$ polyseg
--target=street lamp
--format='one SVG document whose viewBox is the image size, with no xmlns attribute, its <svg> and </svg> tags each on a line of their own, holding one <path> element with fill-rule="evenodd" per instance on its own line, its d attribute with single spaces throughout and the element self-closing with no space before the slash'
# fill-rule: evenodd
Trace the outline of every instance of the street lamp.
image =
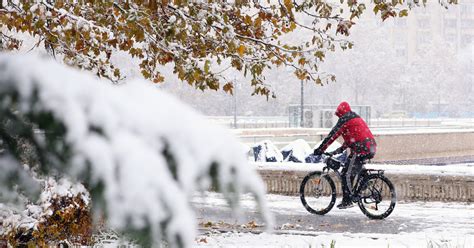
<svg viewBox="0 0 474 248">
<path fill-rule="evenodd" d="M 234 120 L 233 125 L 234 129 L 237 129 L 237 89 L 240 89 L 241 85 L 239 81 L 238 83 L 237 81 L 234 77 L 234 84 L 233 99 L 233 104 Z"/>
<path fill-rule="evenodd" d="M 301 82 L 301 92 L 300 101 L 301 99 L 300 108 L 300 127 L 304 127 L 304 83 L 302 79 Z"/>
</svg>

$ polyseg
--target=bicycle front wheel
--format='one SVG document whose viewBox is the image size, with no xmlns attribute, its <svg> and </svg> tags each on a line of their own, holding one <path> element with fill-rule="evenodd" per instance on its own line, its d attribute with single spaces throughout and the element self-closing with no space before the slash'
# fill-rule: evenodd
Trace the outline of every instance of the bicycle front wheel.
<svg viewBox="0 0 474 248">
<path fill-rule="evenodd" d="M 360 198 L 358 202 L 358 206 L 365 215 L 371 219 L 383 219 L 389 216 L 392 212 L 396 204 L 396 194 L 395 189 L 393 185 L 389 179 L 382 175 L 374 174 L 375 175 L 370 175 L 363 179 L 360 189 L 359 194 Z"/>
<path fill-rule="evenodd" d="M 323 215 L 327 213 L 331 210 L 335 203 L 336 199 L 336 188 L 334 183 L 332 179 L 327 175 L 320 172 L 313 172 L 305 176 L 300 186 L 300 198 L 304 207 L 305 207 L 307 211 L 313 214 Z"/>
</svg>

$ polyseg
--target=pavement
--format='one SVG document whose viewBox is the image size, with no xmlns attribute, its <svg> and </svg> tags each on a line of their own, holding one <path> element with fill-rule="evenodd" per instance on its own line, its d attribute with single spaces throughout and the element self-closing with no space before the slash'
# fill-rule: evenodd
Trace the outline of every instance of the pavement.
<svg viewBox="0 0 474 248">
<path fill-rule="evenodd" d="M 398 202 L 392 214 L 384 220 L 370 220 L 364 215 L 357 206 L 347 209 L 341 210 L 334 207 L 329 213 L 323 216 L 313 215 L 305 210 L 298 197 L 274 195 L 267 195 L 268 206 L 275 218 L 274 234 L 290 234 L 316 236 L 322 232 L 326 233 L 377 234 L 386 234 L 395 235 L 403 233 L 434 233 L 459 236 L 474 237 L 474 204 L 465 203 L 421 202 Z M 228 232 L 239 233 L 252 233 L 257 234 L 265 231 L 265 223 L 256 209 L 252 197 L 247 195 L 242 198 L 242 214 L 235 216 L 220 195 L 221 194 L 206 192 L 203 197 L 194 197 L 193 204 L 197 213 L 200 234 L 213 233 L 224 233 Z"/>
</svg>

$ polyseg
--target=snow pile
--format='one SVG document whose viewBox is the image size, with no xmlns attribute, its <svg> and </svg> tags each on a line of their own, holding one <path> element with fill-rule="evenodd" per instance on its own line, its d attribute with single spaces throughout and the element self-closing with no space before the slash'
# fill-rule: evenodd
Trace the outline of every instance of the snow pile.
<svg viewBox="0 0 474 248">
<path fill-rule="evenodd" d="M 18 93 L 19 113 L 26 117 L 32 114 L 51 113 L 54 118 L 65 126 L 65 141 L 72 151 L 67 166 L 58 166 L 57 170 L 88 181 L 89 188 L 103 184 L 103 190 L 99 192 L 104 204 L 94 206 L 96 210 L 105 210 L 108 223 L 112 228 L 135 231 L 149 228 L 149 235 L 155 244 L 163 238 L 173 244 L 191 245 L 196 233 L 196 225 L 193 212 L 187 200 L 196 189 L 204 190 L 214 184 L 223 192 L 233 207 L 238 207 L 239 193 L 253 192 L 260 206 L 265 210 L 264 187 L 262 181 L 248 163 L 241 145 L 228 131 L 211 125 L 190 108 L 171 96 L 158 90 L 148 82 L 140 80 L 117 86 L 100 81 L 85 73 L 34 57 L 5 55 L 0 55 L 0 93 L 7 96 Z M 2 100 L 4 109 L 12 99 Z M 262 211 L 266 220 L 270 220 L 267 211 Z M 92 201 L 95 205 L 101 201 Z"/>
</svg>

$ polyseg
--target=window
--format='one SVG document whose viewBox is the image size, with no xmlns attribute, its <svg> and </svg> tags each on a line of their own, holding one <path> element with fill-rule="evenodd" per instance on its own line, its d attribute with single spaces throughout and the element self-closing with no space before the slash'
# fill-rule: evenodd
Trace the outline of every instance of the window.
<svg viewBox="0 0 474 248">
<path fill-rule="evenodd" d="M 403 18 L 403 17 L 401 18 L 397 18 L 393 19 L 395 20 L 395 26 L 398 27 L 407 27 L 407 18 Z"/>
<path fill-rule="evenodd" d="M 421 8 L 416 8 L 415 11 L 416 14 L 421 14 L 425 15 L 429 14 L 429 9 L 427 7 L 423 7 Z"/>
<path fill-rule="evenodd" d="M 461 15 L 466 16 L 471 14 L 474 13 L 474 4 L 462 4 L 460 7 L 461 11 Z"/>
<path fill-rule="evenodd" d="M 474 19 L 462 19 L 461 22 L 461 27 L 463 28 L 474 29 Z"/>
<path fill-rule="evenodd" d="M 408 39 L 406 38 L 408 38 L 406 32 L 394 32 L 393 37 L 394 42 L 399 45 L 402 44 L 406 44 Z"/>
<path fill-rule="evenodd" d="M 419 44 L 425 44 L 430 42 L 432 38 L 431 33 L 429 32 L 418 32 L 417 35 L 417 40 Z"/>
<path fill-rule="evenodd" d="M 396 48 L 396 56 L 399 57 L 405 57 L 407 56 L 407 52 L 405 48 Z"/>
<path fill-rule="evenodd" d="M 445 41 L 449 43 L 455 43 L 456 41 L 456 34 L 452 34 L 452 33 L 450 34 L 446 34 L 445 37 Z"/>
<path fill-rule="evenodd" d="M 471 44 L 472 42 L 473 44 L 473 36 L 468 34 L 466 34 L 461 36 L 461 46 L 464 47 L 465 47 Z"/>
<path fill-rule="evenodd" d="M 456 28 L 457 24 L 457 20 L 455 19 L 454 19 L 448 18 L 450 19 L 445 19 L 444 22 L 445 27 L 450 28 Z"/>
<path fill-rule="evenodd" d="M 419 28 L 428 29 L 430 26 L 430 20 L 427 18 L 422 18 L 418 19 L 418 26 Z"/>
</svg>

